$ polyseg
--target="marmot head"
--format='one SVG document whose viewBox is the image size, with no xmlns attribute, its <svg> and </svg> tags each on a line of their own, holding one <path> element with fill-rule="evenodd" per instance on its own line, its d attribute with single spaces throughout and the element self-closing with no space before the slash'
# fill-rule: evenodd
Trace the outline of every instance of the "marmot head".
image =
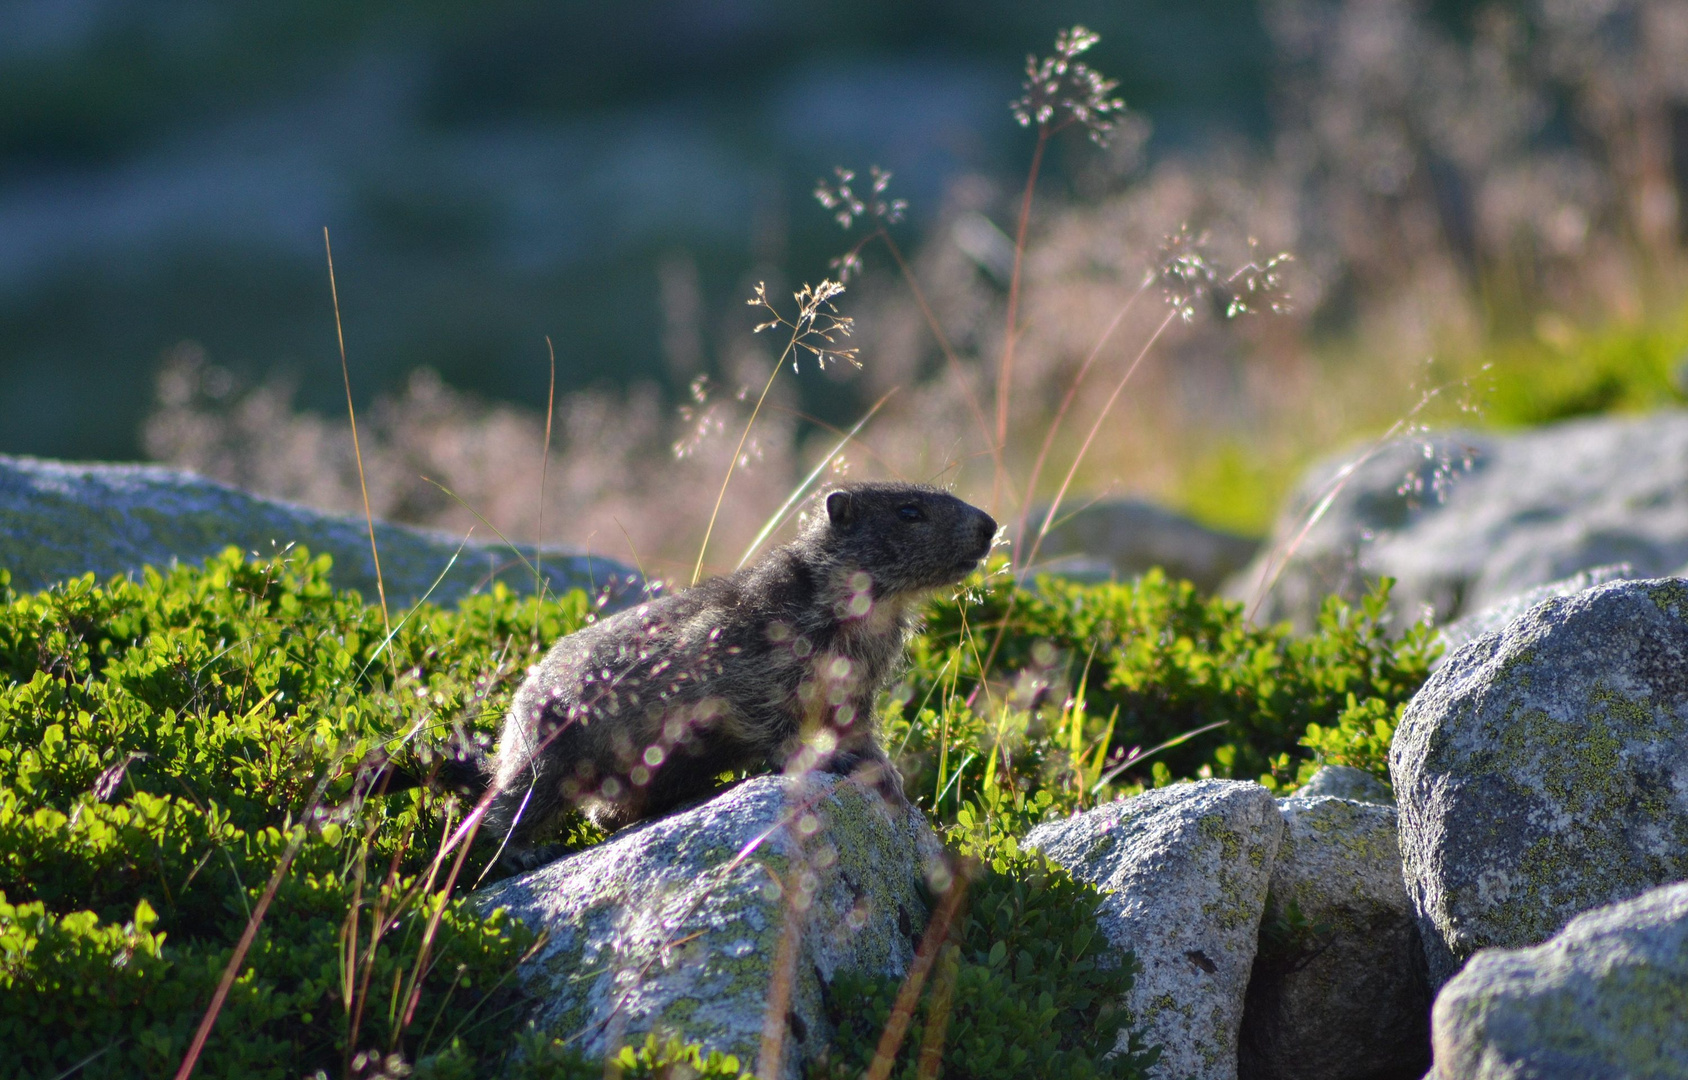
<svg viewBox="0 0 1688 1080">
<path fill-rule="evenodd" d="M 880 598 L 960 582 L 989 553 L 998 525 L 988 514 L 941 490 L 921 485 L 886 483 L 858 483 L 836 489 L 825 495 L 825 515 L 815 515 L 806 538 L 839 563 L 839 568 L 867 573 L 872 593 Z"/>
</svg>

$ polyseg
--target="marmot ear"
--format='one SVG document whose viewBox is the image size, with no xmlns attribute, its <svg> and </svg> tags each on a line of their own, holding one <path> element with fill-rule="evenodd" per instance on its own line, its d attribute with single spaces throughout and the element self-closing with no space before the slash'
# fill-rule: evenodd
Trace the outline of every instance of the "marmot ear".
<svg viewBox="0 0 1688 1080">
<path fill-rule="evenodd" d="M 849 492 L 838 490 L 829 494 L 826 501 L 826 507 L 831 526 L 840 530 L 849 528 L 854 522 L 856 518 L 854 503 Z"/>
</svg>

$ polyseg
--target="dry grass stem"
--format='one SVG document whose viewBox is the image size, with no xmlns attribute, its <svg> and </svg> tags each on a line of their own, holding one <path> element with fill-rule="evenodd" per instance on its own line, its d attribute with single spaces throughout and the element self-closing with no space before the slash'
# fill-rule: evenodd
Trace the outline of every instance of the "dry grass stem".
<svg viewBox="0 0 1688 1080">
<path fill-rule="evenodd" d="M 726 471 L 705 529 L 690 581 L 693 586 L 701 579 L 704 560 L 726 493 L 747 441 L 776 378 L 788 359 L 796 370 L 798 352 L 807 352 L 815 358 L 818 366 L 824 369 L 829 360 L 844 360 L 859 367 L 855 349 L 838 345 L 839 341 L 851 334 L 851 319 L 838 314 L 831 301 L 846 290 L 842 283 L 824 279 L 818 286 L 806 285 L 793 296 L 799 309 L 791 320 L 779 314 L 767 297 L 764 283 L 758 283 L 747 305 L 764 309 L 771 317 L 754 328 L 757 334 L 781 325 L 789 328 L 790 336 L 767 379 L 747 421 Z"/>
<path fill-rule="evenodd" d="M 969 867 L 959 865 L 950 874 L 950 883 L 924 932 L 910 968 L 898 990 L 887 1025 L 883 1031 L 864 1080 L 887 1080 L 913 1018 L 914 1011 L 931 969 L 949 935 L 951 926 L 965 897 L 969 875 Z"/>
<path fill-rule="evenodd" d="M 390 631 L 390 624 L 382 574 L 363 466 L 361 446 L 359 442 L 355 412 L 349 382 L 349 369 L 346 354 L 328 227 L 324 226 L 324 237 L 339 351 L 348 410 L 348 415 L 357 467 L 358 476 L 376 576 L 378 596 L 384 622 Z"/>
</svg>

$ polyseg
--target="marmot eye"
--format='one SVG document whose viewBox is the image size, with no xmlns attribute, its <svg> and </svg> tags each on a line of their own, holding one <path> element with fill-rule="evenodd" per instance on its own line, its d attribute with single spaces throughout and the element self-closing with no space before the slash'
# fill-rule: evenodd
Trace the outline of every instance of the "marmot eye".
<svg viewBox="0 0 1688 1080">
<path fill-rule="evenodd" d="M 897 512 L 899 517 L 906 522 L 916 522 L 925 520 L 926 515 L 921 507 L 916 504 L 908 504 L 900 507 Z"/>
</svg>

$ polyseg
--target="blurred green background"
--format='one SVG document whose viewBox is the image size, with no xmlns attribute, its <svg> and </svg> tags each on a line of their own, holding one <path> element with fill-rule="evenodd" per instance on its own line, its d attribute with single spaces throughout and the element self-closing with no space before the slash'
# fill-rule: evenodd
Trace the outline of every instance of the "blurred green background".
<svg viewBox="0 0 1688 1080">
<path fill-rule="evenodd" d="M 759 277 L 782 286 L 819 278 L 842 241 L 808 192 L 836 164 L 882 164 L 913 205 L 905 244 L 915 247 L 954 181 L 967 175 L 1017 185 L 1030 139 L 1006 115 L 1026 52 L 1046 52 L 1056 29 L 1081 21 L 1104 35 L 1093 60 L 1152 123 L 1151 154 L 1220 139 L 1268 139 L 1271 46 L 1251 0 L 1023 3 L 1006 0 L 666 0 L 620 3 L 186 2 L 179 0 L 0 0 L 0 452 L 99 458 L 136 458 L 161 355 L 188 340 L 249 381 L 291 372 L 301 407 L 334 411 L 341 393 L 321 229 L 331 229 L 354 386 L 361 405 L 425 364 L 457 388 L 537 407 L 545 398 L 545 334 L 558 344 L 560 390 L 653 379 L 677 397 L 697 368 L 712 368 L 716 323 L 744 316 L 736 301 Z M 703 319 L 702 347 L 665 363 L 663 291 Z M 855 413 L 859 393 L 806 390 L 804 407 L 837 420 Z M 1068 181 L 1065 158 L 1056 154 L 1046 191 L 1059 195 Z"/>
</svg>

